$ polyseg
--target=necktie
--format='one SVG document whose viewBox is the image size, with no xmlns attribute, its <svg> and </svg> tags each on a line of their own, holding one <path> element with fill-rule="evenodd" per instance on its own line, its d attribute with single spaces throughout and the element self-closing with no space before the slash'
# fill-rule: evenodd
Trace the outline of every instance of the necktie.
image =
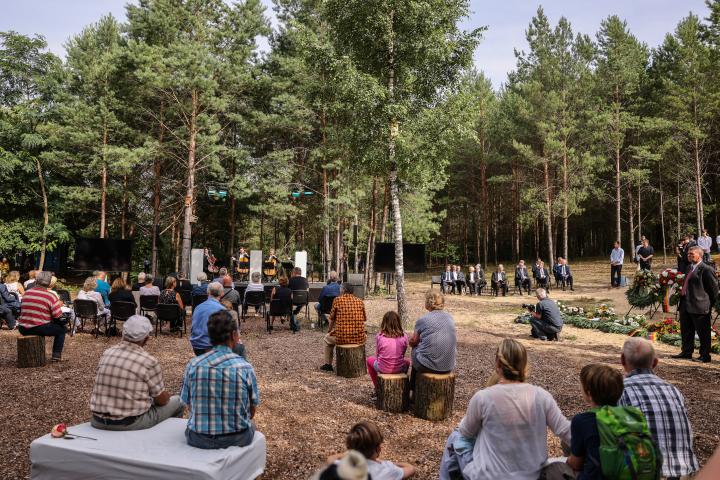
<svg viewBox="0 0 720 480">
<path fill-rule="evenodd" d="M 687 275 L 684 281 L 683 286 L 681 290 L 681 296 L 685 296 L 686 294 L 690 278 L 694 275 L 695 271 L 695 267 L 693 264 L 690 271 Z"/>
</svg>

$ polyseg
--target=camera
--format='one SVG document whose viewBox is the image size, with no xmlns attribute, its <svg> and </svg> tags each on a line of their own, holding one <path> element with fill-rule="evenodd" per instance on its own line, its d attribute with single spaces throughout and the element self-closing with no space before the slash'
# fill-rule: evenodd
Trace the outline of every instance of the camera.
<svg viewBox="0 0 720 480">
<path fill-rule="evenodd" d="M 535 305 L 531 304 L 522 304 L 522 308 L 526 309 L 530 311 L 535 311 Z"/>
</svg>

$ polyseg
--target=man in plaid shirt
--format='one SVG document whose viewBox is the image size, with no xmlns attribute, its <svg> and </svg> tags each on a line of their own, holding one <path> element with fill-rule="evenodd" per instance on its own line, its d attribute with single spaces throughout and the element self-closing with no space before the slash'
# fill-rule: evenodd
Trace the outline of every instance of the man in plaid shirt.
<svg viewBox="0 0 720 480">
<path fill-rule="evenodd" d="M 246 446 L 252 443 L 255 431 L 252 419 L 259 404 L 259 396 L 256 378 L 253 368 L 244 358 L 234 353 L 232 349 L 240 341 L 237 324 L 228 311 L 222 310 L 211 315 L 207 324 L 208 333 L 213 349 L 191 360 L 186 367 L 181 392 L 181 398 L 191 409 L 185 434 L 188 444 L 194 447 L 206 449 L 218 449 L 233 446 Z"/>
<path fill-rule="evenodd" d="M 699 470 L 699 463 L 693 451 L 693 434 L 684 403 L 684 398 L 677 388 L 656 376 L 653 371 L 658 362 L 651 342 L 640 338 L 630 338 L 625 342 L 621 358 L 621 362 L 626 372 L 624 383 L 624 391 L 618 403 L 623 406 L 633 406 L 639 408 L 645 416 L 650 430 L 663 456 L 662 473 L 667 480 L 678 480 L 684 478 Z"/>
<path fill-rule="evenodd" d="M 355 296 L 352 284 L 343 283 L 340 296 L 335 299 L 330 314 L 329 332 L 325 337 L 325 364 L 319 368 L 324 371 L 333 371 L 332 363 L 335 345 L 365 344 L 366 338 L 365 326 L 366 314 L 363 301 Z"/>
</svg>

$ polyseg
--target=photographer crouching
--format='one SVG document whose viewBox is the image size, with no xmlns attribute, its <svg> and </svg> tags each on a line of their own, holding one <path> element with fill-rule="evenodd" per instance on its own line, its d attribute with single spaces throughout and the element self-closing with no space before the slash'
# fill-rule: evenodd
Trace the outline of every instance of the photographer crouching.
<svg viewBox="0 0 720 480">
<path fill-rule="evenodd" d="M 558 333 L 562 330 L 563 320 L 556 302 L 548 298 L 546 290 L 542 288 L 538 288 L 535 293 L 538 300 L 537 305 L 523 304 L 523 308 L 528 309 L 532 316 L 530 323 L 532 327 L 531 336 L 543 340 L 558 340 Z"/>
</svg>

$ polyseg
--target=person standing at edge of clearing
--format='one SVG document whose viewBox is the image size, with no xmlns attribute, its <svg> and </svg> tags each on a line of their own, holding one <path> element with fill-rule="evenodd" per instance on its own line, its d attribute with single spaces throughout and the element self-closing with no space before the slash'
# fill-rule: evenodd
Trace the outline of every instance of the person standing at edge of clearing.
<svg viewBox="0 0 720 480">
<path fill-rule="evenodd" d="M 621 247 L 620 241 L 616 241 L 610 255 L 611 271 L 611 287 L 614 288 L 620 287 L 621 281 L 621 276 L 624 259 L 624 251 Z"/>
</svg>

